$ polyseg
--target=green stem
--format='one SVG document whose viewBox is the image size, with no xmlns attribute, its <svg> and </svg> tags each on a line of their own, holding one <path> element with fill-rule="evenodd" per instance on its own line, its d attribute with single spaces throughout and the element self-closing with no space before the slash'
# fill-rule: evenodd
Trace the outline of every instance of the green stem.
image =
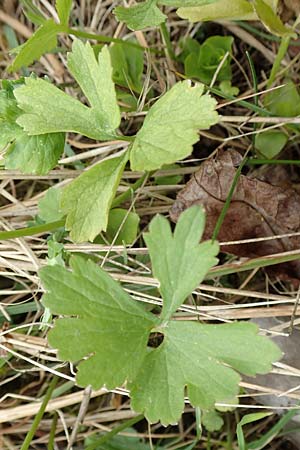
<svg viewBox="0 0 300 450">
<path fill-rule="evenodd" d="M 47 448 L 47 450 L 54 450 L 54 445 L 56 430 L 58 418 L 58 414 L 55 411 L 51 426 L 48 443 Z"/>
<path fill-rule="evenodd" d="M 275 160 L 263 159 L 249 158 L 247 161 L 247 165 L 262 165 L 260 164 L 285 165 L 289 164 L 292 165 L 300 165 L 300 161 L 298 160 Z"/>
<path fill-rule="evenodd" d="M 36 416 L 35 417 L 30 429 L 28 432 L 21 448 L 21 450 L 28 450 L 31 442 L 33 438 L 41 420 L 43 416 L 48 403 L 52 395 L 52 393 L 58 381 L 58 377 L 54 376 L 49 386 L 45 396 L 43 400 L 39 410 Z"/>
<path fill-rule="evenodd" d="M 282 38 L 281 41 L 277 54 L 272 67 L 269 79 L 267 84 L 267 88 L 270 88 L 275 80 L 277 73 L 279 72 L 281 63 L 287 52 L 291 38 L 291 37 L 287 36 Z"/>
<path fill-rule="evenodd" d="M 174 60 L 175 62 L 176 58 L 171 41 L 169 32 L 167 28 L 166 23 L 165 22 L 160 25 L 160 30 L 164 43 L 166 47 L 166 51 L 170 59 Z"/>
<path fill-rule="evenodd" d="M 78 37 L 95 40 L 99 42 L 108 43 L 114 43 L 121 44 L 133 47 L 142 50 L 146 50 L 145 48 L 140 45 L 133 42 L 124 40 L 122 39 L 109 37 L 107 36 L 90 33 L 72 28 L 66 27 L 61 27 L 61 32 L 63 32 L 67 34 L 71 34 Z M 155 52 L 154 48 L 149 50 L 153 52 Z"/>
<path fill-rule="evenodd" d="M 98 447 L 106 442 L 123 430 L 131 427 L 138 422 L 144 419 L 144 415 L 140 413 L 140 415 L 126 421 L 122 424 L 118 426 L 100 438 L 96 440 L 91 444 L 84 449 L 86 450 L 93 450 L 98 448 Z"/>
<path fill-rule="evenodd" d="M 4 231 L 0 232 L 0 240 L 6 240 L 11 239 L 28 236 L 39 234 L 50 231 L 52 231 L 58 228 L 63 227 L 65 223 L 65 219 L 61 219 L 61 220 L 31 227 L 28 227 L 15 230 L 8 231 Z"/>
</svg>

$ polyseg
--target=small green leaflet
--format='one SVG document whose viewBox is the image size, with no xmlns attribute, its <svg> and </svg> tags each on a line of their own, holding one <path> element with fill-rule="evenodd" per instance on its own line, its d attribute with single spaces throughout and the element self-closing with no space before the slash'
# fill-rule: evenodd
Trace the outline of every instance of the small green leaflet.
<svg viewBox="0 0 300 450">
<path fill-rule="evenodd" d="M 13 62 L 9 68 L 9 72 L 18 71 L 22 66 L 26 67 L 33 63 L 34 61 L 39 59 L 42 55 L 53 50 L 57 45 L 57 35 L 60 31 L 61 27 L 57 24 L 51 18 L 43 23 L 27 41 L 22 46 L 18 47 L 18 54 Z"/>
<path fill-rule="evenodd" d="M 113 81 L 117 84 L 140 94 L 143 85 L 142 81 L 142 77 L 144 65 L 144 54 L 143 49 L 117 43 L 113 44 L 109 49 L 113 70 Z M 137 43 L 137 41 L 128 41 L 131 42 Z"/>
<path fill-rule="evenodd" d="M 204 86 L 201 84 L 197 84 L 192 88 L 190 81 L 187 80 L 176 84 L 152 106 L 147 115 L 143 125 L 137 134 L 131 150 L 130 159 L 132 170 L 145 170 L 149 171 L 158 169 L 164 165 L 173 163 L 188 156 L 192 151 L 192 145 L 199 140 L 198 129 L 206 129 L 218 122 L 218 115 L 215 110 L 216 102 L 213 98 L 208 95 L 203 95 Z"/>
<path fill-rule="evenodd" d="M 107 140 L 115 138 L 115 128 L 120 124 L 120 114 L 114 90 L 114 85 L 111 78 L 112 70 L 108 49 L 104 46 L 99 55 L 98 63 L 89 44 L 84 45 L 80 40 L 74 40 L 72 51 L 68 59 L 68 67 L 90 102 L 91 108 L 86 106 L 76 99 L 68 95 L 47 81 L 41 79 L 25 78 L 25 86 L 16 90 L 15 94 L 19 106 L 25 113 L 18 118 L 17 123 L 30 135 L 58 132 L 73 132 L 81 134 L 96 140 Z"/>
<path fill-rule="evenodd" d="M 92 241 L 101 231 L 105 231 L 107 226 L 109 211 L 124 168 L 127 161 L 127 152 L 119 157 L 108 159 L 96 165 L 81 175 L 64 188 L 61 201 L 61 209 L 67 215 L 66 224 L 66 229 L 71 230 L 70 235 L 73 240 L 77 242 Z"/>
<path fill-rule="evenodd" d="M 127 293 L 104 271 L 98 268 L 94 262 L 78 257 L 71 260 L 72 272 L 60 266 L 48 266 L 40 270 L 40 276 L 45 287 L 50 293 L 43 296 L 43 304 L 50 309 L 52 313 L 67 316 L 79 316 L 75 318 L 67 318 L 56 320 L 55 329 L 48 334 L 50 344 L 54 347 L 59 349 L 59 357 L 65 360 L 77 361 L 93 353 L 91 357 L 80 363 L 76 381 L 81 385 L 91 384 L 96 390 L 105 384 L 108 388 L 113 388 L 133 378 L 144 359 L 149 332 L 157 322 L 155 316 L 145 311 L 140 305 L 133 302 Z"/>
<path fill-rule="evenodd" d="M 163 14 L 157 6 L 157 0 L 147 0 L 143 2 L 129 8 L 127 8 L 120 6 L 115 8 L 114 12 L 118 20 L 126 23 L 127 27 L 132 30 L 140 30 L 147 27 L 155 27 L 166 21 L 167 16 Z"/>
<path fill-rule="evenodd" d="M 72 6 L 72 0 L 56 0 L 56 9 L 58 13 L 59 18 L 62 25 L 68 25 L 69 18 Z"/>
<path fill-rule="evenodd" d="M 115 245 L 123 245 L 121 244 L 129 245 L 133 244 L 137 236 L 140 219 L 138 215 L 134 212 L 128 212 L 127 210 L 119 208 L 115 208 L 110 211 L 108 223 L 106 233 L 106 237 L 110 243 L 114 241 Z M 118 232 L 118 236 L 115 240 L 115 237 Z"/>
<path fill-rule="evenodd" d="M 14 95 L 19 88 L 14 89 L 14 85 L 8 85 L 0 92 L 0 124 L 1 128 L 0 145 L 0 150 L 8 146 L 5 155 L 5 167 L 8 169 L 20 169 L 22 173 L 45 174 L 55 166 L 64 149 L 65 137 L 64 133 L 57 133 L 32 136 L 28 136 L 18 124 L 16 123 L 22 112 L 18 107 Z"/>
<path fill-rule="evenodd" d="M 175 231 L 173 236 L 171 229 L 170 224 L 165 217 L 158 215 L 152 221 L 149 228 L 150 232 L 143 235 L 151 256 L 153 274 L 160 281 L 160 285 L 159 289 L 164 302 L 161 316 L 162 320 L 169 320 L 171 316 L 184 301 L 189 294 L 195 289 L 204 278 L 209 269 L 218 263 L 216 256 L 220 250 L 218 244 L 210 241 L 198 244 L 204 231 L 205 223 L 205 216 L 197 205 L 188 209 L 179 218 Z"/>
<path fill-rule="evenodd" d="M 79 257 L 73 257 L 71 261 L 72 272 L 61 266 L 46 266 L 39 271 L 44 286 L 48 293 L 43 296 L 43 304 L 54 314 L 65 316 L 56 320 L 54 328 L 49 333 L 49 343 L 59 350 L 60 358 L 75 362 L 81 360 L 78 366 L 77 381 L 80 386 L 92 385 L 95 390 L 104 385 L 110 389 L 126 382 L 130 391 L 133 410 L 144 413 L 149 422 L 161 421 L 165 425 L 177 423 L 184 408 L 185 387 L 192 405 L 210 411 L 217 402 L 231 402 L 238 393 L 240 377 L 237 371 L 250 375 L 269 372 L 272 363 L 281 357 L 280 349 L 270 340 L 257 334 L 259 328 L 254 324 L 245 322 L 217 325 L 203 325 L 197 322 L 172 320 L 152 314 L 131 299 L 127 293 L 102 269 L 93 262 Z M 191 250 L 191 241 L 195 242 L 196 252 L 199 248 L 198 242 L 199 233 L 193 221 L 188 244 L 185 248 L 186 237 L 182 235 L 190 223 L 190 212 L 185 211 L 175 229 L 176 240 L 179 245 L 178 253 L 186 262 Z M 162 285 L 168 277 L 172 279 L 174 275 L 171 262 L 160 269 L 157 274 Z M 147 345 L 152 333 L 163 334 L 163 341 L 156 349 Z M 165 230 L 162 235 L 152 229 L 152 239 L 158 240 L 149 253 L 153 259 L 153 248 L 165 241 Z M 173 299 L 165 297 L 163 301 L 165 310 L 174 311 Z M 203 225 L 203 210 L 195 206 L 193 213 L 197 210 L 200 229 Z M 204 258 L 199 264 L 206 265 L 204 252 Z M 164 252 L 165 248 L 158 251 Z"/>
<path fill-rule="evenodd" d="M 29 173 L 43 175 L 47 174 L 56 164 L 64 149 L 65 139 L 65 133 L 51 133 L 53 134 L 48 134 L 33 136 L 27 136 L 24 134 L 18 137 L 7 150 L 5 158 L 5 165 L 6 169 L 20 169 L 24 173 Z"/>
</svg>

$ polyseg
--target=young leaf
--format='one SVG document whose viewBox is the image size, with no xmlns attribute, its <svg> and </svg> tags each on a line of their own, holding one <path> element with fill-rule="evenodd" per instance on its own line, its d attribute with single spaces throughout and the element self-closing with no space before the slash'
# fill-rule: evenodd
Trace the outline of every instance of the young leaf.
<svg viewBox="0 0 300 450">
<path fill-rule="evenodd" d="M 161 316 L 161 320 L 168 320 L 171 316 L 203 279 L 209 269 L 217 263 L 216 256 L 219 250 L 218 244 L 210 241 L 200 244 L 199 242 L 204 230 L 205 222 L 205 215 L 203 210 L 199 206 L 195 206 L 186 210 L 179 218 L 174 234 L 172 234 L 170 224 L 166 218 L 162 216 L 156 216 L 152 221 L 149 228 L 149 233 L 144 233 L 144 238 L 150 253 L 153 273 L 160 283 L 160 291 L 164 301 Z"/>
<path fill-rule="evenodd" d="M 8 71 L 18 71 L 22 66 L 26 67 L 33 63 L 34 61 L 39 59 L 42 55 L 53 50 L 57 45 L 57 35 L 61 29 L 51 18 L 43 23 L 29 39 L 20 47 L 18 55 L 10 66 Z"/>
<path fill-rule="evenodd" d="M 227 20 L 253 20 L 257 19 L 257 17 L 250 2 L 247 0 L 219 0 L 210 4 L 202 6 L 188 7 L 185 6 L 181 7 L 177 10 L 177 14 L 182 18 L 187 19 L 192 22 L 204 21 Z"/>
<path fill-rule="evenodd" d="M 66 229 L 71 230 L 70 236 L 75 242 L 91 241 L 102 231 L 106 230 L 108 219 L 109 211 L 125 165 L 127 161 L 127 153 L 118 157 L 106 160 L 96 165 L 81 175 L 64 188 L 62 196 L 61 205 L 62 211 L 67 215 L 66 224 Z"/>
<path fill-rule="evenodd" d="M 43 175 L 47 174 L 52 168 L 56 166 L 58 160 L 63 153 L 65 141 L 65 133 L 56 133 L 33 136 L 28 136 L 23 133 L 11 145 L 8 149 L 5 156 L 5 167 L 8 169 L 20 169 L 24 173 L 29 173 Z"/>
<path fill-rule="evenodd" d="M 72 6 L 72 0 L 56 0 L 56 10 L 57 10 L 60 21 L 61 24 L 67 26 L 68 24 L 70 14 Z"/>
<path fill-rule="evenodd" d="M 62 219 L 64 215 L 60 208 L 60 205 L 62 190 L 58 188 L 52 187 L 46 191 L 46 193 L 44 196 L 38 203 L 38 216 L 46 222 L 53 222 Z"/>
<path fill-rule="evenodd" d="M 253 375 L 258 372 L 267 373 L 271 368 L 271 362 L 280 358 L 281 353 L 272 341 L 257 335 L 258 327 L 251 323 L 234 323 L 222 325 L 201 325 L 195 322 L 171 321 L 160 331 L 164 333 L 164 339 L 162 344 L 148 353 L 135 380 L 129 386 L 131 393 L 133 409 L 138 412 L 143 412 L 150 422 L 161 421 L 163 425 L 176 424 L 184 408 L 184 389 L 187 385 L 187 394 L 192 405 L 205 409 L 212 409 L 216 402 L 226 402 L 238 394 L 238 385 L 240 378 L 236 370 L 246 374 Z"/>
<path fill-rule="evenodd" d="M 138 48 L 117 43 L 112 46 L 109 49 L 113 70 L 113 81 L 117 84 L 133 91 L 140 93 L 142 89 L 142 77 L 144 65 L 144 59 L 143 50 Z M 130 41 L 135 43 L 137 41 Z"/>
<path fill-rule="evenodd" d="M 204 83 L 209 84 L 213 78 L 220 64 L 227 52 L 230 54 L 234 39 L 230 36 L 212 36 L 208 38 L 199 46 L 198 51 L 193 51 L 188 54 L 184 61 L 186 76 L 190 78 L 196 78 Z M 225 80 L 230 80 L 232 75 L 230 63 L 231 57 L 227 55 L 227 57 L 219 71 L 216 79 L 220 81 Z"/>
<path fill-rule="evenodd" d="M 90 356 L 80 363 L 77 378 L 78 383 L 83 386 L 90 384 L 96 389 L 104 385 L 108 388 L 113 388 L 125 382 L 134 378 L 147 353 L 147 343 L 149 332 L 157 321 L 155 317 L 131 300 L 128 294 L 107 274 L 92 262 L 78 257 L 71 260 L 73 273 L 60 266 L 48 266 L 39 270 L 44 287 L 50 292 L 43 297 L 43 305 L 50 309 L 52 313 L 67 316 L 78 316 L 74 318 L 65 318 L 57 320 L 54 330 L 48 334 L 49 341 L 52 346 L 59 349 L 59 354 L 62 359 L 76 361 L 84 357 Z"/>
<path fill-rule="evenodd" d="M 272 7 L 268 5 L 265 1 L 261 0 L 253 0 L 253 6 L 256 13 L 259 18 L 268 30 L 272 33 L 279 36 L 290 36 L 296 38 L 297 34 L 291 29 L 285 26 L 282 22 L 278 15 L 273 11 Z"/>
<path fill-rule="evenodd" d="M 206 129 L 218 122 L 218 115 L 215 110 L 216 101 L 208 95 L 203 95 L 204 85 L 198 84 L 193 87 L 188 80 L 176 84 L 151 107 L 145 119 L 143 126 L 138 132 L 132 147 L 130 158 L 132 170 L 154 170 L 159 168 L 163 165 L 173 163 L 189 155 L 192 150 L 192 145 L 199 140 L 198 129 Z"/>
<path fill-rule="evenodd" d="M 288 140 L 288 136 L 283 132 L 279 130 L 273 130 L 257 134 L 255 138 L 255 147 L 259 155 L 267 159 L 271 159 L 275 157 L 279 154 L 286 144 Z"/>
<path fill-rule="evenodd" d="M 112 135 L 120 123 L 120 111 L 117 102 L 114 84 L 112 80 L 112 67 L 108 47 L 104 46 L 98 56 L 98 61 L 96 60 L 93 49 L 89 43 L 84 44 L 79 40 L 75 40 L 72 47 L 72 51 L 68 56 L 68 68 L 70 72 L 74 77 L 91 105 L 93 112 L 102 129 L 108 134 Z"/>
<path fill-rule="evenodd" d="M 132 30 L 140 30 L 147 27 L 154 27 L 159 25 L 165 21 L 167 16 L 163 14 L 157 6 L 157 0 L 147 0 L 143 2 L 129 8 L 124 7 L 120 6 L 115 8 L 114 12 L 118 20 L 126 23 L 127 27 Z"/>
<path fill-rule="evenodd" d="M 109 214 L 109 218 L 106 232 L 106 236 L 111 243 L 114 240 L 115 246 L 116 245 L 121 245 L 125 243 L 125 245 L 131 245 L 135 240 L 137 236 L 139 223 L 140 219 L 138 215 L 134 212 L 128 212 L 126 209 L 116 208 L 111 210 Z M 115 241 L 115 237 L 116 233 L 118 233 L 118 237 Z"/>
<path fill-rule="evenodd" d="M 25 113 L 18 118 L 17 122 L 30 135 L 59 132 L 73 132 L 81 134 L 96 140 L 108 140 L 115 137 L 115 128 L 120 124 L 120 114 L 111 77 L 112 71 L 108 51 L 105 46 L 99 56 L 99 65 L 96 60 L 89 45 L 84 46 L 80 41 L 76 40 L 73 45 L 73 50 L 69 57 L 69 67 L 91 104 L 91 109 L 76 99 L 66 94 L 56 87 L 44 80 L 40 79 L 26 78 L 24 86 L 16 90 L 15 94 L 19 106 Z"/>
</svg>

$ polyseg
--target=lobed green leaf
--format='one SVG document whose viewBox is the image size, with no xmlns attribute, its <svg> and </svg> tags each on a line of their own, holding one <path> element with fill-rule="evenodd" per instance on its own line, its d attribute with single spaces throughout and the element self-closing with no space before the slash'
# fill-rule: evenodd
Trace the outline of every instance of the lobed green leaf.
<svg viewBox="0 0 300 450">
<path fill-rule="evenodd" d="M 92 241 L 101 231 L 105 231 L 107 226 L 109 211 L 124 168 L 128 158 L 127 153 L 117 157 L 108 159 L 96 165 L 85 172 L 64 188 L 61 201 L 61 207 L 63 212 L 67 215 L 66 224 L 66 229 L 71 230 L 70 235 L 75 242 Z"/>
<path fill-rule="evenodd" d="M 164 301 L 161 316 L 161 320 L 169 320 L 171 316 L 184 301 L 189 294 L 195 289 L 204 278 L 209 269 L 214 266 L 217 262 L 216 256 L 220 250 L 218 244 L 210 241 L 200 244 L 199 243 L 204 230 L 205 222 L 205 215 L 203 210 L 198 206 L 193 206 L 180 215 L 174 234 L 172 234 L 170 224 L 166 218 L 162 216 L 156 216 L 152 221 L 149 228 L 149 233 L 144 233 L 144 238 L 150 253 L 153 273 L 155 277 L 159 280 L 160 286 L 159 288 Z"/>
<path fill-rule="evenodd" d="M 170 164 L 189 155 L 192 151 L 192 147 L 199 139 L 198 130 L 202 129 L 206 129 L 218 122 L 218 115 L 215 110 L 216 102 L 213 98 L 208 95 L 203 95 L 204 85 L 198 84 L 192 87 L 190 81 L 187 80 L 176 84 L 152 106 L 147 115 L 143 125 L 137 134 L 131 149 L 130 160 L 132 170 L 153 170 L 161 168 L 165 164 Z"/>
</svg>

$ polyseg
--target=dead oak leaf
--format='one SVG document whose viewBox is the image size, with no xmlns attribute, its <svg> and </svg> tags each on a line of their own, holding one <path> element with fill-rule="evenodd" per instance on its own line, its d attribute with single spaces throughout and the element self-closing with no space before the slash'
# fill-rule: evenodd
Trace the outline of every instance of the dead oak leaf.
<svg viewBox="0 0 300 450">
<path fill-rule="evenodd" d="M 258 238 L 291 233 L 300 231 L 300 217 L 299 213 L 300 201 L 300 196 L 293 188 L 277 186 L 242 175 L 239 179 L 228 210 L 217 239 L 222 242 Z M 178 195 L 176 200 L 171 209 L 170 214 L 172 220 L 176 222 L 181 212 L 195 204 L 203 205 L 207 215 L 206 226 L 203 237 L 205 239 L 211 238 L 214 228 L 227 198 L 236 172 L 236 168 L 241 162 L 242 158 L 240 154 L 234 150 L 228 150 L 218 154 L 216 159 L 211 158 L 204 162 L 185 187 Z M 258 257 L 293 250 L 300 247 L 300 238 L 296 236 L 291 238 L 277 239 L 254 243 L 250 243 L 222 246 L 222 251 L 244 257 Z M 296 261 L 276 268 L 276 273 L 285 278 L 300 279 L 300 263 Z"/>
</svg>

